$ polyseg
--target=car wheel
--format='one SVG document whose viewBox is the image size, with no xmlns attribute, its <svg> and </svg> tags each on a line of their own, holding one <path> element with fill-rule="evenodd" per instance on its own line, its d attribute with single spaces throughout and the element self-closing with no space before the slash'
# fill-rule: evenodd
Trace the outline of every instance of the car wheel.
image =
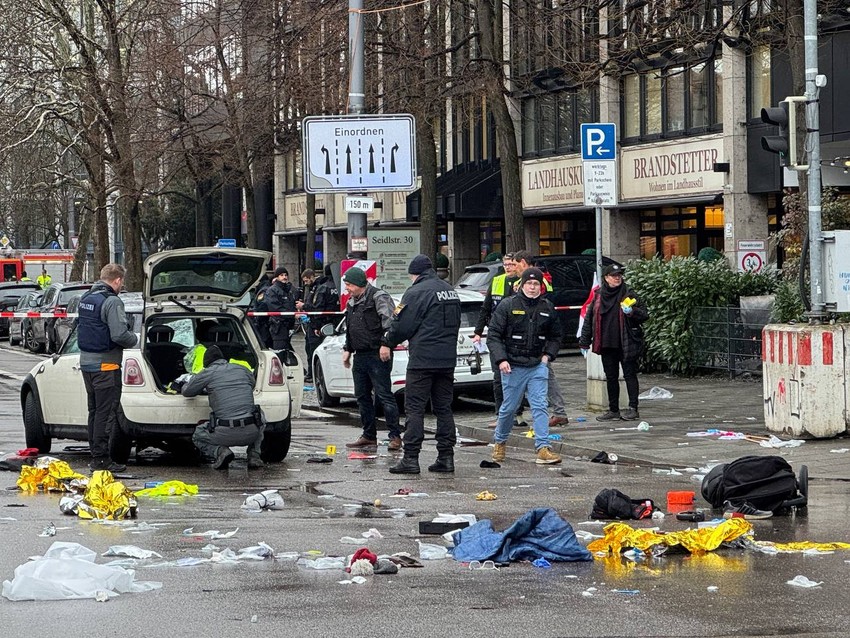
<svg viewBox="0 0 850 638">
<path fill-rule="evenodd" d="M 113 430 L 110 435 L 109 440 L 109 446 L 110 456 L 113 461 L 122 464 L 126 464 L 130 456 L 133 444 L 133 438 L 129 435 L 126 420 L 120 405 L 116 414 L 116 419 Z"/>
<path fill-rule="evenodd" d="M 34 353 L 41 353 L 43 349 L 43 345 L 36 341 L 32 327 L 28 327 L 24 335 L 24 344 L 27 349 Z"/>
<path fill-rule="evenodd" d="M 17 346 L 20 342 L 20 340 L 12 337 L 11 333 L 10 331 L 9 340 L 9 345 L 12 346 Z"/>
<path fill-rule="evenodd" d="M 268 424 L 265 430 L 261 447 L 261 459 L 266 462 L 277 463 L 283 461 L 287 455 L 291 444 L 291 417 L 287 417 L 284 421 Z"/>
<path fill-rule="evenodd" d="M 30 448 L 37 448 L 41 454 L 45 454 L 50 452 L 52 443 L 52 439 L 46 432 L 45 425 L 40 417 L 34 393 L 30 391 L 25 398 L 23 419 L 24 421 L 26 445 Z"/>
<path fill-rule="evenodd" d="M 338 406 L 340 402 L 340 398 L 330 396 L 328 392 L 322 366 L 318 359 L 315 359 L 313 367 L 314 385 L 317 396 L 318 402 L 321 407 L 331 407 Z"/>
</svg>

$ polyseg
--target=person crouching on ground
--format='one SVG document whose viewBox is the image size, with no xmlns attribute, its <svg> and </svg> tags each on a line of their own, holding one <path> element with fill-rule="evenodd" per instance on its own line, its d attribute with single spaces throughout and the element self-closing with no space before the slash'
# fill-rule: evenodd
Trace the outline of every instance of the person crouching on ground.
<svg viewBox="0 0 850 638">
<path fill-rule="evenodd" d="M 493 461 L 500 462 L 505 459 L 507 440 L 513 425 L 513 416 L 523 397 L 527 395 L 531 408 L 538 465 L 561 463 L 561 457 L 552 452 L 549 441 L 548 390 L 549 366 L 558 354 L 561 335 L 561 325 L 551 301 L 541 296 L 544 284 L 543 271 L 532 267 L 523 272 L 518 293 L 502 302 L 495 308 L 488 330 L 488 346 L 501 374 L 504 398 L 500 409 L 494 437 Z"/>
<path fill-rule="evenodd" d="M 253 373 L 244 366 L 227 362 L 219 347 L 212 345 L 205 350 L 203 362 L 204 368 L 184 385 L 181 392 L 184 397 L 194 397 L 206 389 L 211 410 L 210 421 L 197 426 L 193 435 L 193 443 L 206 458 L 213 460 L 213 468 L 222 470 L 226 469 L 235 456 L 230 446 L 248 446 L 247 465 L 249 469 L 263 468 L 264 463 L 261 459 L 261 445 L 263 438 L 264 424 L 260 410 L 255 407 L 253 391 L 255 383 Z"/>
<path fill-rule="evenodd" d="M 603 281 L 588 307 L 578 344 L 585 356 L 592 343 L 593 352 L 600 355 L 606 379 L 609 409 L 606 413 L 597 417 L 597 421 L 634 420 L 639 418 L 638 406 L 639 386 L 637 376 L 638 361 L 643 345 L 643 331 L 641 325 L 648 317 L 646 306 L 623 281 L 624 268 L 617 264 L 610 264 L 603 269 Z M 621 413 L 619 406 L 620 387 L 619 382 L 619 371 L 621 365 L 629 399 L 629 408 Z"/>
</svg>

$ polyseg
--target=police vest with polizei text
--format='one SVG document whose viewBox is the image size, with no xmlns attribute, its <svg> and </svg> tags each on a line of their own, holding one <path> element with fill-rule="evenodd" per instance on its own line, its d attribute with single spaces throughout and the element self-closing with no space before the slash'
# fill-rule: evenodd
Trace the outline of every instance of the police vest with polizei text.
<svg viewBox="0 0 850 638">
<path fill-rule="evenodd" d="M 86 292 L 80 300 L 78 312 L 78 343 L 80 350 L 84 352 L 99 353 L 107 352 L 121 346 L 112 342 L 108 324 L 101 319 L 103 305 L 109 297 L 117 295 L 114 291 L 107 289 L 99 289 L 93 292 Z"/>
</svg>

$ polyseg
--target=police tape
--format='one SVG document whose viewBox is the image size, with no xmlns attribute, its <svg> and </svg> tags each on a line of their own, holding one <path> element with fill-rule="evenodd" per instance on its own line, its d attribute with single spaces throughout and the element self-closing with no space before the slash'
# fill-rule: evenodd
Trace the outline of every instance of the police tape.
<svg viewBox="0 0 850 638">
<path fill-rule="evenodd" d="M 250 311 L 245 314 L 251 317 L 286 316 L 335 316 L 343 315 L 345 311 L 268 311 L 264 312 Z M 0 318 L 78 318 L 78 313 L 52 312 L 21 312 L 1 311 Z M 566 310 L 580 310 L 583 306 L 556 306 L 555 311 Z"/>
<path fill-rule="evenodd" d="M 0 318 L 74 318 L 78 315 L 74 313 L 71 314 L 63 312 L 20 312 L 2 311 L 0 314 Z"/>
</svg>

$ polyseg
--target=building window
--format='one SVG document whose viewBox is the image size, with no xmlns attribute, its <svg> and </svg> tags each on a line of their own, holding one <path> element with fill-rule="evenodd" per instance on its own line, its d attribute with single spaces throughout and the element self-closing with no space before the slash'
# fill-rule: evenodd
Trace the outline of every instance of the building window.
<svg viewBox="0 0 850 638">
<path fill-rule="evenodd" d="M 758 46 L 752 52 L 749 59 L 750 71 L 749 76 L 751 82 L 749 104 L 749 117 L 755 119 L 760 118 L 761 109 L 771 105 L 771 55 L 769 46 Z"/>
<path fill-rule="evenodd" d="M 595 118 L 594 103 L 594 92 L 590 90 L 564 91 L 528 96 L 522 100 L 523 124 L 523 156 L 544 155 L 573 152 L 579 150 L 580 144 L 579 128 L 581 122 L 592 122 Z"/>
<path fill-rule="evenodd" d="M 701 248 L 710 247 L 722 251 L 724 247 L 723 231 L 724 227 L 724 211 L 722 206 L 708 205 L 709 206 L 667 207 L 659 209 L 649 209 L 640 211 L 640 249 L 642 258 L 649 259 L 658 254 L 666 260 L 675 255 L 688 256 L 696 256 Z"/>
<path fill-rule="evenodd" d="M 621 107 L 623 139 L 625 143 L 683 135 L 698 135 L 710 130 L 722 130 L 722 61 L 718 58 L 709 62 L 696 64 L 690 67 L 680 66 L 624 76 L 621 89 L 622 101 Z"/>
</svg>

